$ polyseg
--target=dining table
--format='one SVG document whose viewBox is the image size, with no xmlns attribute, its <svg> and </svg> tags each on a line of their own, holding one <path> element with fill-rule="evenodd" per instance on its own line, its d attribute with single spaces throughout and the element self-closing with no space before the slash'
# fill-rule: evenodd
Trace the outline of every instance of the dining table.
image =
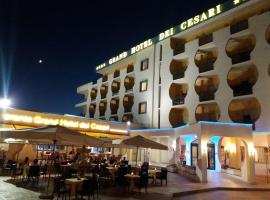
<svg viewBox="0 0 270 200">
<path fill-rule="evenodd" d="M 139 180 L 140 176 L 135 174 L 128 174 L 124 175 L 125 178 L 129 184 L 129 191 L 132 192 L 133 191 L 135 186 L 135 182 Z"/>
<path fill-rule="evenodd" d="M 65 179 L 65 183 L 67 187 L 68 186 L 70 189 L 70 194 L 71 196 L 75 196 L 78 189 L 80 189 L 81 186 L 83 181 L 87 179 L 85 178 L 67 178 L 69 179 Z"/>
<path fill-rule="evenodd" d="M 153 178 L 153 182 L 151 183 L 156 184 L 156 175 L 159 173 L 161 173 L 161 170 L 157 169 L 149 169 L 148 172 L 148 176 Z"/>
</svg>

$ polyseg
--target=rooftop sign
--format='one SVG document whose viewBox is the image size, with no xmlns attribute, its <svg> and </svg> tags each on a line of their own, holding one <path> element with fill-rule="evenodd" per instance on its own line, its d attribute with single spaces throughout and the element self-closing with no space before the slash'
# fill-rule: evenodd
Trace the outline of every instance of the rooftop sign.
<svg viewBox="0 0 270 200">
<path fill-rule="evenodd" d="M 164 31 L 157 36 L 151 39 L 149 39 L 137 45 L 136 45 L 129 50 L 125 51 L 118 55 L 101 64 L 96 67 L 96 71 L 98 71 L 107 67 L 112 64 L 113 64 L 130 56 L 134 54 L 163 40 L 172 36 L 188 29 L 198 24 L 216 16 L 222 13 L 234 8 L 239 5 L 245 2 L 250 1 L 248 0 L 230 0 L 222 4 L 220 4 L 215 7 L 211 8 L 204 12 L 199 15 L 194 16 L 194 17 L 182 22 L 177 26 Z"/>
</svg>

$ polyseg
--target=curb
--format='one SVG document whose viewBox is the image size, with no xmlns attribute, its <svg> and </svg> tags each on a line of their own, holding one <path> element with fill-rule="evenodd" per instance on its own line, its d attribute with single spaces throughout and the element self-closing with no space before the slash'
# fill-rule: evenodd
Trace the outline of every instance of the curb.
<svg viewBox="0 0 270 200">
<path fill-rule="evenodd" d="M 178 197 L 194 194 L 206 192 L 217 191 L 219 190 L 224 191 L 270 191 L 270 188 L 238 188 L 222 187 L 215 187 L 211 188 L 208 188 L 192 190 L 185 191 L 181 192 L 177 192 L 172 194 L 172 197 Z"/>
</svg>

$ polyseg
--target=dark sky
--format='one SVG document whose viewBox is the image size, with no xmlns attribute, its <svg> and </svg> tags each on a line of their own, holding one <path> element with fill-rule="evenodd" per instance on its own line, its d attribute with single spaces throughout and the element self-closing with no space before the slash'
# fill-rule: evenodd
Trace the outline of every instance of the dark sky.
<svg viewBox="0 0 270 200">
<path fill-rule="evenodd" d="M 13 107 L 30 110 L 62 114 L 66 113 L 73 114 L 79 114 L 81 110 L 74 108 L 74 105 L 82 100 L 82 96 L 76 95 L 76 87 L 96 79 L 95 66 L 120 52 L 127 50 L 146 39 L 156 36 L 160 32 L 177 25 L 189 18 L 225 1 L 226 0 L 170 0 L 166 1 L 154 0 L 113 1 L 109 0 L 15 0 L 0 0 L 0 64 L 1 86 L 0 97 L 8 92 L 8 96 L 12 99 Z M 40 58 L 44 62 L 39 64 Z"/>
</svg>

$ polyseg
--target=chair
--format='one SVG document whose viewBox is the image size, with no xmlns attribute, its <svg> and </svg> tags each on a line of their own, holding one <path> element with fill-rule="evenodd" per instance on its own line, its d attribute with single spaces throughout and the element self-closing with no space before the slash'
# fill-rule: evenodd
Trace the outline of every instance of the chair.
<svg viewBox="0 0 270 200">
<path fill-rule="evenodd" d="M 47 173 L 48 169 L 48 165 L 46 163 L 42 168 L 41 172 L 40 170 L 40 175 L 43 176 L 43 179 L 46 178 Z"/>
<path fill-rule="evenodd" d="M 139 188 L 141 191 L 141 188 L 145 188 L 145 192 L 147 192 L 148 182 L 148 170 L 147 168 L 143 168 L 140 173 L 140 179 Z"/>
<path fill-rule="evenodd" d="M 87 196 L 88 198 L 88 200 L 90 199 L 90 197 L 91 195 L 94 199 L 95 188 L 95 184 L 94 179 L 85 179 L 87 180 L 83 180 L 82 186 L 81 190 L 77 191 L 76 195 L 76 199 L 77 199 L 77 195 L 80 195 L 81 197 L 82 200 L 83 198 L 83 196 Z"/>
<path fill-rule="evenodd" d="M 40 166 L 38 165 L 36 166 L 30 166 L 28 176 L 28 180 L 27 178 L 28 182 L 31 178 L 32 181 L 36 181 L 37 183 L 39 182 L 40 172 Z"/>
<path fill-rule="evenodd" d="M 13 162 L 12 160 L 5 160 L 3 166 L 3 173 L 9 175 L 11 172 L 11 170 Z"/>
<path fill-rule="evenodd" d="M 66 195 L 69 194 L 69 200 L 70 198 L 70 190 L 69 190 L 65 187 L 65 183 L 64 180 L 63 180 L 59 178 L 54 178 L 54 184 L 53 193 L 56 194 L 57 194 L 57 200 L 58 200 L 58 199 L 61 195 L 63 200 L 64 197 L 66 200 Z"/>
<path fill-rule="evenodd" d="M 156 174 L 156 178 L 160 180 L 162 186 L 162 181 L 165 180 L 166 180 L 166 186 L 167 184 L 167 168 L 161 168 L 161 172 Z"/>
</svg>

